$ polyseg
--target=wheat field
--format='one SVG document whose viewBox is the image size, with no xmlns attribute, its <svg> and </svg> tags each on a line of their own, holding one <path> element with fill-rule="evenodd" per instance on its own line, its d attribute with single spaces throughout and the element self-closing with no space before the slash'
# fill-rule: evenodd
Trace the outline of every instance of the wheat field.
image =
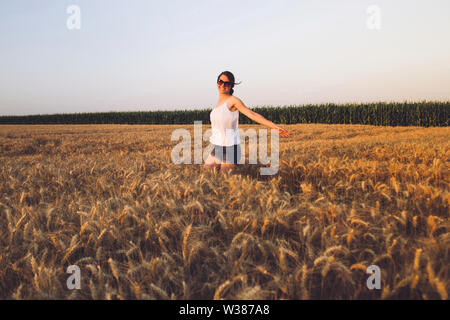
<svg viewBox="0 0 450 320">
<path fill-rule="evenodd" d="M 0 299 L 448 299 L 450 280 L 449 168 L 450 132 L 449 127 L 381 127 L 356 125 L 296 124 L 283 126 L 292 134 L 289 138 L 280 138 L 280 168 L 275 176 L 260 176 L 259 169 L 262 165 L 242 165 L 234 175 L 205 171 L 199 164 L 177 165 L 171 162 L 171 150 L 179 142 L 172 142 L 170 138 L 173 129 L 184 128 L 193 133 L 193 126 L 155 125 L 0 125 L 1 171 L 0 204 Z M 66 285 L 69 265 L 79 265 L 81 273 L 81 289 L 69 290 Z M 381 289 L 368 289 L 366 268 L 375 264 L 381 269 Z M 243 130 L 264 128 L 257 125 L 239 125 Z"/>
</svg>

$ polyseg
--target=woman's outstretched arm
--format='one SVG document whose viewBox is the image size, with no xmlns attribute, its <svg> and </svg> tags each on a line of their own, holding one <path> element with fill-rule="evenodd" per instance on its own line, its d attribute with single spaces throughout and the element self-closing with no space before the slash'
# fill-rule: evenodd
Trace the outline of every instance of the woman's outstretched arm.
<svg viewBox="0 0 450 320">
<path fill-rule="evenodd" d="M 253 111 L 244 105 L 244 104 L 239 98 L 235 97 L 233 97 L 235 101 L 234 100 L 234 105 L 241 113 L 245 115 L 252 120 L 263 125 L 268 127 L 272 129 L 278 129 L 279 133 L 282 137 L 289 137 L 290 135 L 288 131 L 279 127 L 271 121 L 267 119 L 261 115 Z"/>
</svg>

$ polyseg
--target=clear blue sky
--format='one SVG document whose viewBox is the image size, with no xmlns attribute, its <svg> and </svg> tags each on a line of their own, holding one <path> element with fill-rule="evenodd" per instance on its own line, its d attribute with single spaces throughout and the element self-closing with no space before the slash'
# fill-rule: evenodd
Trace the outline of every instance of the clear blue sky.
<svg viewBox="0 0 450 320">
<path fill-rule="evenodd" d="M 193 109 L 214 107 L 219 99 L 215 81 L 221 71 L 230 70 L 242 84 L 235 87 L 235 93 L 247 106 L 300 104 L 328 102 L 344 102 L 450 100 L 450 0 L 381 0 L 377 1 L 355 0 L 286 0 L 256 1 L 176 0 L 160 1 L 138 0 L 8 0 L 0 2 L 0 115 L 12 115 L 108 111 Z M 369 14 L 365 11 L 369 5 L 378 5 L 381 10 L 381 30 L 370 30 L 366 24 Z M 66 25 L 69 15 L 66 11 L 69 5 L 77 5 L 81 10 L 81 30 L 69 30 Z"/>
</svg>

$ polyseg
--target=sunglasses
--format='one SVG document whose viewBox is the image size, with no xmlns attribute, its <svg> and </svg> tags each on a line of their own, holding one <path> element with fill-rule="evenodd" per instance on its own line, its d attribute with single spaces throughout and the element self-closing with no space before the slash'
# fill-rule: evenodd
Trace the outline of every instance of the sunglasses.
<svg viewBox="0 0 450 320">
<path fill-rule="evenodd" d="M 217 82 L 220 86 L 224 84 L 224 85 L 229 86 L 231 86 L 233 83 L 234 82 L 224 81 L 220 79 L 220 80 L 217 81 Z"/>
</svg>

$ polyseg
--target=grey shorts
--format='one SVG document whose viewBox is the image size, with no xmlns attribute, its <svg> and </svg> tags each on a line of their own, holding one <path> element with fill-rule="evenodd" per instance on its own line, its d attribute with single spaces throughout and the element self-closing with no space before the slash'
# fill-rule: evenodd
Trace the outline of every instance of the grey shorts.
<svg viewBox="0 0 450 320">
<path fill-rule="evenodd" d="M 211 155 L 215 156 L 217 158 L 222 162 L 225 162 L 233 164 L 237 164 L 241 157 L 241 148 L 240 144 L 239 144 L 231 146 L 227 146 L 213 145 L 214 147 L 211 153 Z"/>
</svg>

